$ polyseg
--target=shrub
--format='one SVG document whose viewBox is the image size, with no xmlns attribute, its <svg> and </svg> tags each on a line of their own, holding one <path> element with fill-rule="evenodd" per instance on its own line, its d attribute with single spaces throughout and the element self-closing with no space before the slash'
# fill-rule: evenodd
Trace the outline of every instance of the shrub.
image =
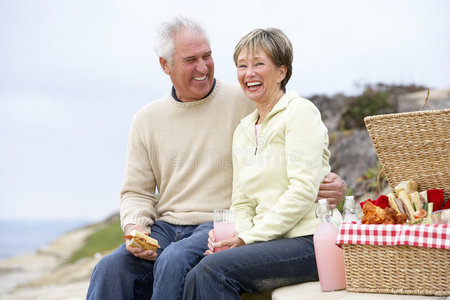
<svg viewBox="0 0 450 300">
<path fill-rule="evenodd" d="M 370 86 L 369 85 L 363 93 L 363 94 L 352 99 L 348 108 L 343 114 L 340 125 L 342 130 L 354 128 L 362 128 L 365 126 L 364 121 L 364 117 L 384 113 L 395 112 L 396 108 L 396 104 L 392 96 L 385 90 L 377 90 Z"/>
<path fill-rule="evenodd" d="M 354 97 L 350 97 L 350 103 L 348 107 L 342 115 L 339 125 L 341 130 L 356 128 L 364 128 L 365 126 L 363 118 L 367 116 L 397 112 L 397 103 L 398 101 L 397 96 L 402 94 L 415 92 L 425 90 L 426 87 L 414 84 L 406 85 L 391 85 L 380 83 L 372 85 L 366 84 L 363 92 L 360 96 Z"/>
<path fill-rule="evenodd" d="M 117 248 L 120 244 L 124 242 L 123 237 L 123 232 L 120 226 L 120 220 L 117 218 L 109 222 L 107 222 L 105 226 L 99 229 L 88 237 L 86 241 L 82 247 L 73 253 L 71 257 L 67 261 L 67 263 L 71 263 L 75 262 L 80 259 L 86 257 L 91 257 L 97 253 L 101 253 L 107 251 Z"/>
</svg>

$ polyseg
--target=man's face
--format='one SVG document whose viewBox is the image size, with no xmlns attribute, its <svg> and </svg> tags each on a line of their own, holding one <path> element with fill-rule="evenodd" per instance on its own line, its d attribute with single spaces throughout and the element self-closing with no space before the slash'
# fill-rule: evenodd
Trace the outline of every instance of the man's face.
<svg viewBox="0 0 450 300">
<path fill-rule="evenodd" d="M 184 102 L 196 101 L 205 97 L 211 89 L 214 78 L 214 62 L 209 44 L 204 36 L 198 36 L 187 31 L 183 31 L 176 34 L 173 40 L 175 49 L 172 59 L 172 64 L 163 58 L 160 58 L 161 65 L 165 73 L 169 75 L 174 86 L 178 99 Z"/>
</svg>

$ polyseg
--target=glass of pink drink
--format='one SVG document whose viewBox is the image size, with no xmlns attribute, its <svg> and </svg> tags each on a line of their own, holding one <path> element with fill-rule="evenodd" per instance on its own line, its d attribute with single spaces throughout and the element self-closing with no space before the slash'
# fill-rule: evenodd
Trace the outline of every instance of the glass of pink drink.
<svg viewBox="0 0 450 300">
<path fill-rule="evenodd" d="M 234 211 L 230 210 L 222 209 L 214 209 L 214 231 L 215 241 L 217 242 L 229 239 L 235 236 L 235 215 Z M 229 248 L 227 245 L 226 247 L 215 248 L 213 252 L 218 252 Z"/>
</svg>

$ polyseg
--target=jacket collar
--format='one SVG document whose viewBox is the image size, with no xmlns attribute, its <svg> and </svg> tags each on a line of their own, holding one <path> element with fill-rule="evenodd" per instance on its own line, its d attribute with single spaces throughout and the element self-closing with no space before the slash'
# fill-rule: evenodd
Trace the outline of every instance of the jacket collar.
<svg viewBox="0 0 450 300">
<path fill-rule="evenodd" d="M 279 112 L 284 110 L 292 100 L 299 97 L 295 91 L 289 91 L 281 97 L 281 98 L 275 105 L 266 117 L 262 124 L 264 124 L 263 125 L 269 121 L 271 117 L 272 117 Z M 249 115 L 240 121 L 245 129 L 247 129 L 251 126 L 253 128 L 258 118 L 259 114 L 257 109 L 254 111 Z"/>
</svg>

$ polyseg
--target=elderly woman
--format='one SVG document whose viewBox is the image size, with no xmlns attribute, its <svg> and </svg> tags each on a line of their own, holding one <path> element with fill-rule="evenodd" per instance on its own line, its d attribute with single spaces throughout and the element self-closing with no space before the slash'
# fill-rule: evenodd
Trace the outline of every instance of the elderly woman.
<svg viewBox="0 0 450 300">
<path fill-rule="evenodd" d="M 293 49 L 291 42 L 281 30 L 272 28 L 267 30 L 257 29 L 242 38 L 235 48 L 234 56 L 239 84 L 247 97 L 256 103 L 257 109 L 241 121 L 234 134 L 233 143 L 233 185 L 232 208 L 238 212 L 236 227 L 237 235 L 231 239 L 215 243 L 212 230 L 210 234 L 209 249 L 205 252 L 206 256 L 186 277 L 184 299 L 239 299 L 240 293 L 258 293 L 279 287 L 318 279 L 313 240 L 313 234 L 318 224 L 314 211 L 314 204 L 322 178 L 330 172 L 327 130 L 321 120 L 320 111 L 308 100 L 300 97 L 294 92 L 286 92 L 286 85 L 292 73 Z M 229 245 L 230 249 L 213 254 L 213 248 Z M 342 220 L 339 212 L 334 210 L 334 221 L 338 223 Z"/>
</svg>

